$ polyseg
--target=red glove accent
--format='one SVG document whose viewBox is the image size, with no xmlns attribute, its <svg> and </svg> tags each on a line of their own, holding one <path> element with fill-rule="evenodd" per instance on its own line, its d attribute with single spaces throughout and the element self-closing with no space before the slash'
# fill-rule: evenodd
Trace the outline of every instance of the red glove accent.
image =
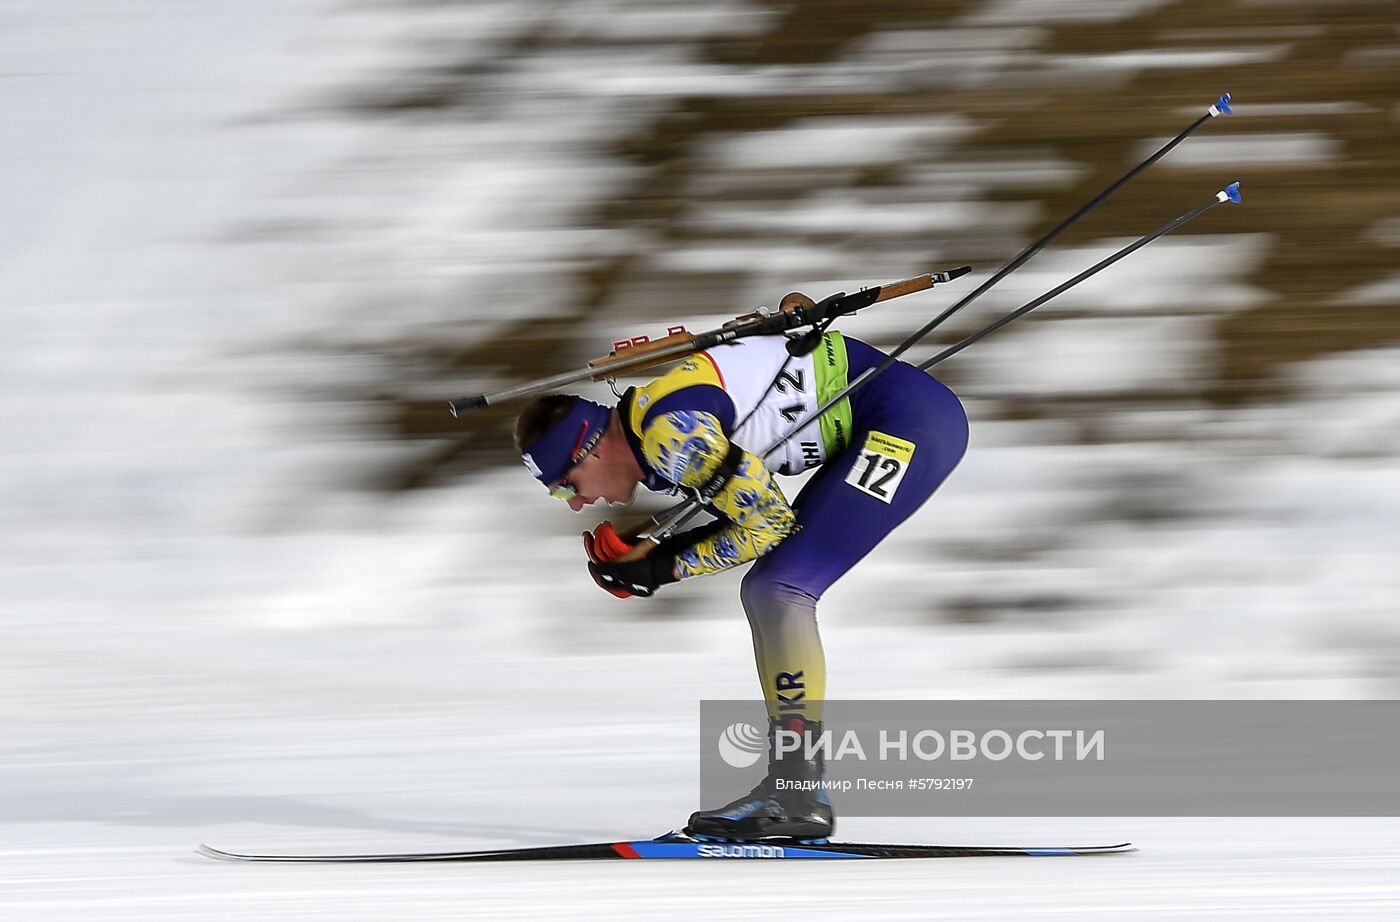
<svg viewBox="0 0 1400 922">
<path fill-rule="evenodd" d="M 633 549 L 616 531 L 611 522 L 603 522 L 591 533 L 586 532 L 582 535 L 585 551 L 591 563 L 598 564 L 615 560 Z M 633 594 L 625 590 L 611 587 L 604 584 L 594 575 L 595 583 L 617 598 L 630 598 Z"/>
</svg>

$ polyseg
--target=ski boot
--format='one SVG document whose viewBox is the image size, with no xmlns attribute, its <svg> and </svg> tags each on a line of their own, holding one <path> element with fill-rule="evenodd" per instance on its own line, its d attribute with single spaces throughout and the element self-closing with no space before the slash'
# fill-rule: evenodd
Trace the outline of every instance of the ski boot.
<svg viewBox="0 0 1400 922">
<path fill-rule="evenodd" d="M 835 819 L 830 799 L 818 783 L 824 778 L 824 756 L 817 751 L 810 760 L 806 758 L 806 739 L 816 740 L 821 732 L 821 723 L 798 716 L 770 718 L 768 734 L 769 767 L 766 777 L 747 794 L 717 809 L 693 813 L 684 832 L 694 838 L 749 841 L 770 838 L 791 838 L 806 842 L 823 841 L 835 830 Z M 778 754 L 776 733 L 780 729 L 802 734 L 804 745 L 795 751 Z"/>
</svg>

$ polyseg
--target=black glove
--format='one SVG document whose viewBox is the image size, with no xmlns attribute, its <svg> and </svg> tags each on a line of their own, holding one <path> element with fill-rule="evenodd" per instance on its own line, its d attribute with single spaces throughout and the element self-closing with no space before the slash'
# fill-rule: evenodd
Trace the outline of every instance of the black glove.
<svg viewBox="0 0 1400 922">
<path fill-rule="evenodd" d="M 659 546 L 645 557 L 630 561 L 619 561 L 607 560 L 588 563 L 588 570 L 598 584 L 616 595 L 621 592 L 640 597 L 651 597 L 659 586 L 677 581 L 675 574 L 675 554 L 660 553 Z"/>
</svg>

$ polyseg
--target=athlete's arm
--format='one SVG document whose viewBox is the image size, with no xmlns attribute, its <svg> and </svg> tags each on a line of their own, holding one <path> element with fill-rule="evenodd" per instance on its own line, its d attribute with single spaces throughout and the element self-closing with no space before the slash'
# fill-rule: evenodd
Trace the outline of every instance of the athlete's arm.
<svg viewBox="0 0 1400 922">
<path fill-rule="evenodd" d="M 758 456 L 745 450 L 730 460 L 731 445 L 714 414 L 689 410 L 673 410 L 650 417 L 642 434 L 642 451 L 651 466 L 672 482 L 696 489 L 704 488 L 718 476 L 729 475 L 708 504 L 729 522 L 722 528 L 678 552 L 675 572 L 682 578 L 718 572 L 742 564 L 768 553 L 796 529 L 795 514 Z M 727 458 L 733 470 L 725 472 Z"/>
</svg>

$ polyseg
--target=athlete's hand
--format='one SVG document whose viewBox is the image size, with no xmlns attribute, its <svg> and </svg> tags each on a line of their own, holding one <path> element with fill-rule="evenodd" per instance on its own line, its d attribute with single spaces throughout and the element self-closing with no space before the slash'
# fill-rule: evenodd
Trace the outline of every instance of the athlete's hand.
<svg viewBox="0 0 1400 922">
<path fill-rule="evenodd" d="M 622 537 L 610 522 L 605 521 L 596 527 L 592 533 L 586 532 L 582 535 L 585 551 L 590 561 L 595 563 L 617 559 L 631 551 L 634 543 Z"/>
<path fill-rule="evenodd" d="M 609 560 L 590 562 L 588 566 L 589 571 L 599 585 L 616 596 L 625 598 L 630 596 L 649 597 L 662 585 L 677 581 L 674 555 L 653 551 L 649 555 L 633 560 Z"/>
<path fill-rule="evenodd" d="M 603 522 L 592 533 L 586 532 L 582 535 L 585 552 L 590 562 L 590 573 L 592 573 L 592 565 L 605 563 L 618 559 L 631 551 L 633 546 L 618 534 L 611 522 Z M 633 593 L 607 585 L 595 574 L 594 579 L 599 586 L 618 598 L 629 598 Z"/>
</svg>

